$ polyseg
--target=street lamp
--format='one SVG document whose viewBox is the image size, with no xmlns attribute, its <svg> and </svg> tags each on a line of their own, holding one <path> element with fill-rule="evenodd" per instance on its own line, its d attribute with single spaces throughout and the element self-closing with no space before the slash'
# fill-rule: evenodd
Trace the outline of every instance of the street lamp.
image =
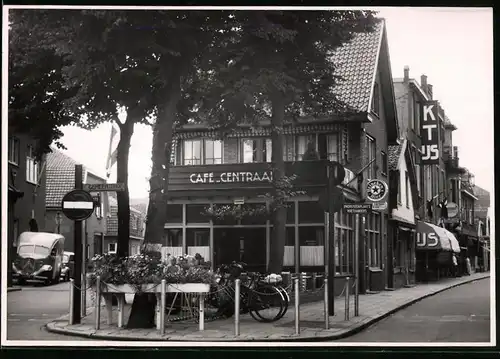
<svg viewBox="0 0 500 359">
<path fill-rule="evenodd" d="M 60 234 L 60 227 L 62 220 L 62 216 L 61 212 L 57 212 L 55 217 L 55 221 L 57 226 L 57 234 Z"/>
</svg>

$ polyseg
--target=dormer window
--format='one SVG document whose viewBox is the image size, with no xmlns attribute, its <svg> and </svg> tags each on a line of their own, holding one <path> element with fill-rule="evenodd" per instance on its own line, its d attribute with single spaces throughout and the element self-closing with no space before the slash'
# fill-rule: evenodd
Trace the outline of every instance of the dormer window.
<svg viewBox="0 0 500 359">
<path fill-rule="evenodd" d="M 374 84 L 372 100 L 371 105 L 371 112 L 378 116 L 380 115 L 380 101 L 379 84 L 377 83 Z"/>
</svg>

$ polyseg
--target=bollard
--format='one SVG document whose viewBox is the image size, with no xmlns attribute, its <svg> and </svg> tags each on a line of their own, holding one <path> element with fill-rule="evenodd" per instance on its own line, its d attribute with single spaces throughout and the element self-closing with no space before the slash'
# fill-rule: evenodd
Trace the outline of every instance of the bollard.
<svg viewBox="0 0 500 359">
<path fill-rule="evenodd" d="M 345 321 L 347 321 L 349 320 L 350 312 L 350 288 L 349 277 L 346 277 L 345 288 Z"/>
<path fill-rule="evenodd" d="M 300 310 L 299 312 L 300 304 L 299 302 L 300 298 L 300 290 L 299 286 L 300 286 L 299 280 L 297 277 L 294 281 L 295 291 L 295 333 L 296 335 L 300 335 Z"/>
<path fill-rule="evenodd" d="M 160 319 L 160 334 L 164 336 L 165 330 L 165 318 L 166 298 L 166 280 L 162 278 L 161 285 L 161 298 Z"/>
<path fill-rule="evenodd" d="M 205 297 L 204 293 L 200 293 L 199 298 L 199 330 L 202 331 L 204 330 L 204 303 Z"/>
<path fill-rule="evenodd" d="M 101 314 L 100 309 L 100 301 L 101 297 L 100 282 L 100 276 L 96 276 L 96 281 L 95 298 L 96 296 L 95 303 L 95 329 L 98 330 L 100 329 L 100 318 Z"/>
<path fill-rule="evenodd" d="M 312 289 L 314 292 L 317 288 L 316 289 L 317 274 L 318 273 L 314 272 L 312 274 Z"/>
<path fill-rule="evenodd" d="M 234 315 L 235 321 L 235 336 L 239 336 L 240 334 L 239 320 L 240 312 L 240 279 L 236 279 L 235 282 L 235 311 Z"/>
<path fill-rule="evenodd" d="M 329 330 L 329 324 L 328 305 L 328 280 L 326 277 L 324 280 L 324 307 L 325 325 L 325 329 Z"/>
<path fill-rule="evenodd" d="M 74 302 L 74 279 L 71 278 L 70 281 L 70 292 L 69 299 L 70 303 L 69 320 L 69 324 L 72 325 L 74 324 L 73 310 Z"/>
</svg>

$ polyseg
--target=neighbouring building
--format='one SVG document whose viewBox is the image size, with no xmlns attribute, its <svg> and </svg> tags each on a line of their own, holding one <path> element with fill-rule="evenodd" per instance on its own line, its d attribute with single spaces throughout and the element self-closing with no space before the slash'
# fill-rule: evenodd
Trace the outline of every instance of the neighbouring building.
<svg viewBox="0 0 500 359">
<path fill-rule="evenodd" d="M 391 145 L 388 149 L 388 162 L 390 179 L 389 188 L 389 208 L 391 212 L 389 219 L 388 236 L 388 256 L 393 259 L 393 266 L 389 268 L 390 274 L 387 285 L 390 288 L 398 288 L 415 284 L 416 258 L 416 231 L 415 208 L 418 208 L 418 195 L 417 182 L 413 158 L 409 141 L 405 138 L 400 145 Z"/>
<path fill-rule="evenodd" d="M 110 194 L 109 199 L 110 211 L 107 220 L 107 225 L 103 245 L 103 253 L 116 253 L 117 249 L 118 221 L 118 210 L 117 201 L 114 194 Z M 141 211 L 131 206 L 130 209 L 130 224 L 129 255 L 139 254 L 141 245 L 144 239 L 145 217 Z"/>
<path fill-rule="evenodd" d="M 46 208 L 46 215 L 45 219 L 47 231 L 64 235 L 65 239 L 65 250 L 74 252 L 74 232 L 73 221 L 65 217 L 62 213 L 61 205 L 63 196 L 75 188 L 75 165 L 79 163 L 67 155 L 57 149 L 53 148 L 52 152 L 47 155 L 47 185 Z M 104 236 L 106 229 L 106 214 L 109 213 L 109 206 L 107 196 L 99 196 L 98 204 L 91 217 L 84 221 L 83 229 L 83 236 L 85 243 L 85 249 L 84 258 L 89 259 L 95 254 L 103 252 Z M 83 166 L 83 183 L 94 184 L 106 183 L 106 180 L 84 165 Z"/>
<path fill-rule="evenodd" d="M 8 170 L 5 174 L 8 183 L 7 222 L 8 253 L 8 257 L 12 259 L 17 247 L 17 242 L 19 234 L 26 231 L 45 231 L 45 225 L 46 172 L 46 163 L 44 158 L 39 162 L 36 161 L 34 153 L 37 144 L 36 140 L 25 134 L 20 134 L 9 130 L 8 139 Z M 10 271 L 10 265 L 8 267 Z"/>
<path fill-rule="evenodd" d="M 263 122 L 259 129 L 242 126 L 223 140 L 218 139 L 216 134 L 203 125 L 188 125 L 176 131 L 174 139 L 174 164 L 170 170 L 167 214 L 163 246 L 164 254 L 199 253 L 216 265 L 234 260 L 244 260 L 251 270 L 265 271 L 269 261 L 270 240 L 273 228 L 268 218 L 262 217 L 220 220 L 204 215 L 208 209 L 223 205 L 252 207 L 266 202 L 261 195 L 271 189 L 268 164 L 271 158 L 270 124 Z M 388 182 L 387 147 L 398 144 L 398 125 L 385 24 L 382 20 L 373 33 L 359 34 L 335 52 L 334 59 L 338 64 L 338 74 L 345 79 L 337 89 L 339 96 L 357 113 L 350 118 L 326 118 L 303 121 L 285 126 L 284 158 L 290 171 L 295 161 L 300 161 L 310 145 L 316 150 L 320 158 L 339 162 L 348 170 L 343 184 L 339 186 L 347 202 L 360 202 L 366 198 L 366 184 L 369 179 L 378 179 Z M 335 258 L 337 275 L 335 289 L 340 294 L 346 276 L 353 277 L 355 255 L 359 257 L 360 291 L 385 289 L 388 275 L 387 267 L 392 265 L 392 259 L 387 256 L 388 209 L 384 208 L 360 217 L 360 251 L 355 254 L 355 215 L 342 211 L 336 215 L 335 231 L 336 235 Z M 293 197 L 287 212 L 284 268 L 295 272 L 324 270 L 324 248 L 326 232 L 325 213 L 318 200 L 325 192 L 317 191 L 310 184 L 306 195 Z M 358 172 L 362 173 L 357 180 L 351 181 Z"/>
<path fill-rule="evenodd" d="M 479 241 L 479 252 L 475 263 L 475 267 L 484 270 L 489 270 L 490 242 L 490 228 L 491 224 L 490 211 L 490 192 L 476 185 L 474 191 L 478 199 L 475 203 L 474 213 L 475 211 L 475 223 L 477 228 Z"/>
<path fill-rule="evenodd" d="M 433 87 L 428 81 L 427 76 L 421 75 L 420 82 L 410 77 L 409 68 L 405 66 L 403 78 L 394 79 L 394 85 L 397 103 L 399 125 L 402 135 L 407 139 L 416 177 L 416 192 L 415 209 L 417 242 L 416 247 L 416 265 L 415 272 L 417 280 L 427 280 L 432 277 L 439 278 L 442 268 L 451 262 L 453 253 L 460 253 L 460 247 L 456 235 L 444 227 L 449 216 L 441 209 L 446 206 L 450 215 L 454 215 L 453 204 L 459 205 L 458 200 L 448 207 L 445 205 L 455 200 L 453 193 L 453 184 L 450 179 L 448 152 L 451 141 L 451 132 L 456 128 L 445 114 L 444 110 L 433 97 Z"/>
</svg>

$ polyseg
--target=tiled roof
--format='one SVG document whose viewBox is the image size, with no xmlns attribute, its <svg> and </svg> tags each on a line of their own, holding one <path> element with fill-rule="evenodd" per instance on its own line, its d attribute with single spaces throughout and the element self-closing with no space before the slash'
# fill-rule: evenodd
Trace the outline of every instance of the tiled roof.
<svg viewBox="0 0 500 359">
<path fill-rule="evenodd" d="M 46 208 L 59 208 L 63 197 L 66 193 L 74 189 L 75 173 L 75 165 L 79 163 L 59 150 L 52 148 L 52 152 L 47 155 L 46 176 Z M 83 172 L 88 171 L 94 175 L 100 177 L 90 170 L 85 166 L 83 166 Z"/>
<path fill-rule="evenodd" d="M 363 112 L 367 111 L 371 93 L 374 73 L 376 66 L 377 56 L 379 52 L 381 38 L 384 27 L 384 21 L 380 21 L 375 27 L 374 31 L 369 33 L 360 33 L 354 36 L 352 40 L 336 50 L 333 56 L 333 61 L 337 67 L 336 74 L 342 77 L 343 81 L 339 82 L 334 91 L 338 94 L 339 99 L 343 101 L 355 110 Z"/>
<path fill-rule="evenodd" d="M 129 223 L 130 227 L 130 235 L 136 237 L 142 238 L 143 234 L 142 232 L 144 224 L 144 215 L 138 210 L 132 207 L 130 207 L 131 213 Z M 117 200 L 110 196 L 109 199 L 110 211 L 110 215 L 107 219 L 106 235 L 111 236 L 116 236 L 118 232 Z"/>
<path fill-rule="evenodd" d="M 391 171 L 398 170 L 398 166 L 399 158 L 401 153 L 402 145 L 391 145 L 389 146 L 388 147 L 388 166 Z"/>
</svg>

